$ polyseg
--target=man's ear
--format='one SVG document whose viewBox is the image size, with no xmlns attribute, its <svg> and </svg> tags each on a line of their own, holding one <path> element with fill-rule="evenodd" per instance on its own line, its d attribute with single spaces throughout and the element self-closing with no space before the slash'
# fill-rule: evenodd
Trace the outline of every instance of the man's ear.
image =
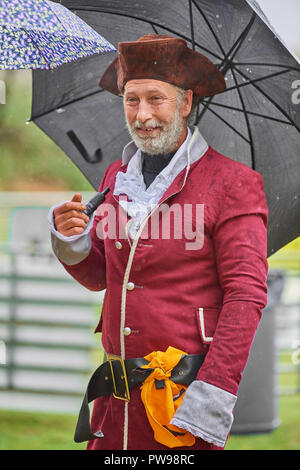
<svg viewBox="0 0 300 470">
<path fill-rule="evenodd" d="M 191 111 L 193 100 L 193 94 L 192 90 L 186 90 L 182 101 L 181 108 L 182 117 L 186 118 L 190 113 Z"/>
</svg>

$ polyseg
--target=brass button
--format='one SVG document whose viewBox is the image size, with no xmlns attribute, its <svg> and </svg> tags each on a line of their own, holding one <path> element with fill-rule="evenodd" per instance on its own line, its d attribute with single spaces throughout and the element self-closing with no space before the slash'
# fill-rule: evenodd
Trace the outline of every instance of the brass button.
<svg viewBox="0 0 300 470">
<path fill-rule="evenodd" d="M 123 331 L 123 333 L 125 336 L 129 336 L 131 333 L 131 328 L 129 327 L 125 327 Z"/>
<path fill-rule="evenodd" d="M 120 250 L 121 248 L 122 250 L 122 243 L 120 241 L 116 241 L 115 244 L 116 248 Z"/>
<path fill-rule="evenodd" d="M 132 282 L 128 282 L 127 285 L 127 290 L 133 290 L 135 287 L 134 283 Z"/>
</svg>

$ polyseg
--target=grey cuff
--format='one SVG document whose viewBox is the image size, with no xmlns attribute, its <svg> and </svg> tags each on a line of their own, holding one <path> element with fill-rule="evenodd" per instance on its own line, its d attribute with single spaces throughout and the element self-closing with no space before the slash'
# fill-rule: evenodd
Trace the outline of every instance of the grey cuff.
<svg viewBox="0 0 300 470">
<path fill-rule="evenodd" d="M 78 235 L 66 236 L 57 231 L 54 225 L 54 218 L 53 213 L 54 209 L 64 203 L 59 204 L 51 207 L 48 215 L 49 227 L 51 234 L 51 238 L 52 248 L 57 258 L 65 264 L 71 266 L 77 264 L 85 259 L 89 255 L 92 245 L 90 233 L 93 223 L 93 217 L 92 215 L 83 233 Z"/>
<path fill-rule="evenodd" d="M 171 424 L 175 425 L 188 431 L 195 436 L 199 437 L 206 441 L 219 447 L 224 447 L 233 422 L 233 411 L 237 398 L 236 396 L 224 390 L 203 381 L 195 380 L 187 389 L 181 405 L 171 420 Z"/>
</svg>

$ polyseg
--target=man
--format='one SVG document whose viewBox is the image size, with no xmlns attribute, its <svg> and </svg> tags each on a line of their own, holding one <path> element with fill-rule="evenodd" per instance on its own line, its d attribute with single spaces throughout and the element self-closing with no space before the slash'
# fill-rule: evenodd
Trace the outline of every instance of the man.
<svg viewBox="0 0 300 470">
<path fill-rule="evenodd" d="M 84 286 L 92 290 L 106 290 L 101 319 L 95 332 L 101 332 L 104 350 L 123 359 L 129 372 L 131 360 L 135 366 L 128 375 L 128 384 L 141 368 L 139 359 L 159 352 L 165 353 L 170 346 L 193 364 L 191 380 L 183 367 L 178 373 L 187 387 L 185 391 L 179 388 L 180 402 L 167 422 L 154 418 L 169 409 L 170 402 L 158 402 L 151 411 L 144 387 L 151 380 L 154 385 L 148 399 L 159 397 L 173 384 L 164 367 L 155 367 L 153 374 L 163 371 L 163 376 L 151 376 L 130 389 L 130 401 L 119 400 L 109 393 L 95 400 L 92 421 L 93 433 L 101 429 L 105 437 L 89 440 L 88 449 L 215 449 L 223 449 L 231 427 L 239 383 L 266 300 L 266 279 L 267 275 L 266 242 L 267 210 L 261 176 L 253 170 L 218 153 L 205 142 L 198 129 L 187 127 L 187 119 L 200 96 L 211 96 L 225 90 L 224 77 L 209 60 L 188 48 L 185 41 L 165 36 L 148 35 L 137 41 L 119 44 L 119 55 L 103 75 L 99 85 L 112 93 L 123 96 L 125 116 L 133 141 L 125 147 L 122 159 L 108 166 L 99 189 L 110 188 L 106 201 L 115 211 L 119 231 L 113 236 L 104 236 L 106 219 L 103 211 L 96 214 L 93 221 L 84 215 L 80 194 L 76 194 L 73 199 L 52 209 L 50 219 L 54 251 L 69 273 Z M 192 222 L 194 239 L 191 243 L 190 231 L 179 237 L 179 228 Z M 170 230 L 167 237 L 162 231 L 165 214 L 169 215 Z M 116 380 L 124 381 L 124 377 L 115 370 Z M 204 208 L 202 223 L 199 209 Z M 172 402 L 179 398 L 174 391 Z M 196 358 L 202 359 L 197 364 L 192 362 Z M 104 381 L 113 379 L 107 375 L 100 384 Z M 159 437 L 165 432 L 168 440 Z"/>
</svg>

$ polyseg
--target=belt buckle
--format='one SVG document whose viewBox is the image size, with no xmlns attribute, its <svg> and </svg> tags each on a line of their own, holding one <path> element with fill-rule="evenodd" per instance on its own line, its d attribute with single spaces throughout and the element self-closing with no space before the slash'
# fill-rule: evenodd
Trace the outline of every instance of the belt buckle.
<svg viewBox="0 0 300 470">
<path fill-rule="evenodd" d="M 127 376 L 124 360 L 119 356 L 107 353 L 107 359 L 110 365 L 111 372 L 113 384 L 113 389 L 114 389 L 113 393 L 112 393 L 115 398 L 129 402 L 130 400 L 130 395 Z M 118 387 L 116 379 L 114 374 L 113 361 L 117 361 L 119 363 L 121 367 L 122 373 L 120 376 L 122 383 L 120 384 L 123 390 L 122 391 L 118 390 Z"/>
</svg>

